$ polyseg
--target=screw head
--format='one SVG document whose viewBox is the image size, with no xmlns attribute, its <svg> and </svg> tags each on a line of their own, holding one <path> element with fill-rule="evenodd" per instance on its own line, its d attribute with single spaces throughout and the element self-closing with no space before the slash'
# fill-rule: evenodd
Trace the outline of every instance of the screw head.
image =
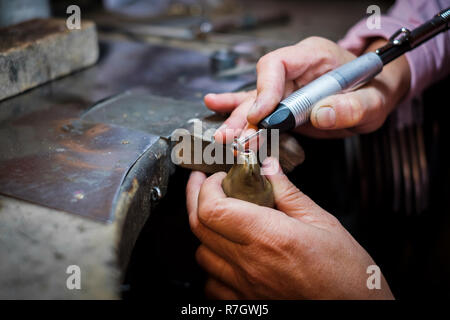
<svg viewBox="0 0 450 320">
<path fill-rule="evenodd" d="M 153 201 L 157 201 L 161 199 L 162 198 L 162 194 L 161 190 L 157 187 L 153 187 L 151 190 L 151 200 Z"/>
</svg>

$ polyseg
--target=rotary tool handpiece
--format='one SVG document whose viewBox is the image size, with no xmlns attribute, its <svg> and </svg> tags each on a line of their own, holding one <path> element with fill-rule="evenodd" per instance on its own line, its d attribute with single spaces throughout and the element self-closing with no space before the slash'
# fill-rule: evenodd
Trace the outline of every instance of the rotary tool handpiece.
<svg viewBox="0 0 450 320">
<path fill-rule="evenodd" d="M 358 85 L 370 80 L 378 74 L 382 70 L 384 65 L 395 59 L 410 50 L 411 50 L 440 33 L 449 29 L 450 13 L 450 7 L 439 13 L 428 21 L 411 31 L 405 28 L 402 28 L 392 35 L 387 44 L 374 52 L 367 53 L 321 76 L 293 93 L 285 99 L 281 101 L 275 111 L 260 122 L 258 126 L 262 129 L 278 129 L 281 131 L 289 130 L 301 125 L 308 121 L 313 107 L 320 100 L 328 96 L 351 89 Z"/>
</svg>

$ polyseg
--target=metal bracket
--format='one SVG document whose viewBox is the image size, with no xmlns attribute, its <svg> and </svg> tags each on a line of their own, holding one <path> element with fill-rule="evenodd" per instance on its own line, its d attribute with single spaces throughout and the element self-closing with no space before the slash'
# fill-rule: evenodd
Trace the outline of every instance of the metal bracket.
<svg viewBox="0 0 450 320">
<path fill-rule="evenodd" d="M 411 32 L 410 30 L 404 27 L 398 29 L 389 39 L 386 45 L 376 50 L 375 52 L 379 55 L 383 54 L 385 52 L 395 46 L 399 46 L 404 44 L 404 43 L 409 41 L 409 37 Z"/>
</svg>

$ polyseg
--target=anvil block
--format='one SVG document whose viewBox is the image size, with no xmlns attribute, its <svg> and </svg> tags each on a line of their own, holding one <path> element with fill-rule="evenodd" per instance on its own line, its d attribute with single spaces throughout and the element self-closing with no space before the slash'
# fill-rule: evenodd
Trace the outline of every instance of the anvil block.
<svg viewBox="0 0 450 320">
<path fill-rule="evenodd" d="M 91 65 L 97 61 L 99 52 L 96 29 L 94 23 L 82 20 L 81 29 L 69 30 L 64 19 L 35 19 L 4 28 L 0 28 L 0 100 L 7 98 L 54 79 Z"/>
</svg>

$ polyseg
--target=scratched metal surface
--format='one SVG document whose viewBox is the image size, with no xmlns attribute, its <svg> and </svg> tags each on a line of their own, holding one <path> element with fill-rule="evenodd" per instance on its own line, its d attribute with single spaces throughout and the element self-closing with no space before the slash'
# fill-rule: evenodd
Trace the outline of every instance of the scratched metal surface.
<svg viewBox="0 0 450 320">
<path fill-rule="evenodd" d="M 201 104 L 203 93 L 233 91 L 254 81 L 252 75 L 218 80 L 210 74 L 208 57 L 196 52 L 129 42 L 102 42 L 100 61 L 96 66 L 44 85 L 0 103 L 0 193 L 105 222 L 113 220 L 114 203 L 123 180 L 129 170 L 141 155 L 162 136 L 167 136 L 173 128 L 182 127 L 187 119 L 210 113 Z M 152 94 L 171 98 L 151 97 Z M 144 112 L 146 116 L 140 116 L 135 112 Z M 127 97 L 122 102 L 116 97 Z M 124 113 L 130 116 L 125 122 Z M 114 101 L 110 106 L 108 100 Z"/>
<path fill-rule="evenodd" d="M 2 147 L 0 158 L 0 189 L 2 194 L 26 200 L 53 208 L 85 216 L 106 222 L 113 219 L 113 204 L 120 186 L 128 170 L 147 148 L 153 144 L 159 137 L 120 127 L 99 123 L 91 123 L 64 117 L 59 113 L 50 111 L 40 112 L 17 118 L 14 122 L 0 128 L 0 143 Z"/>
<path fill-rule="evenodd" d="M 141 91 L 131 90 L 96 105 L 83 114 L 80 118 L 86 121 L 106 123 L 114 125 L 132 128 L 146 132 L 166 138 L 169 138 L 174 130 L 183 126 L 192 118 L 203 118 L 215 114 L 198 102 L 182 101 L 166 97 L 157 96 Z"/>
</svg>

